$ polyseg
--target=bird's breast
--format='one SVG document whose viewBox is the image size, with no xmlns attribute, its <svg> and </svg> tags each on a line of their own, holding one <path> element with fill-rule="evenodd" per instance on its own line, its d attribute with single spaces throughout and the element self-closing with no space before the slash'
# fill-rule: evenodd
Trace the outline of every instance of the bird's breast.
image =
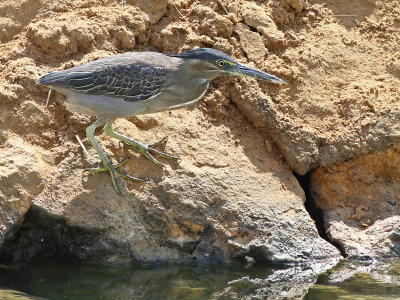
<svg viewBox="0 0 400 300">
<path fill-rule="evenodd" d="M 187 84 L 183 85 L 178 82 L 175 84 L 170 84 L 166 87 L 160 91 L 158 95 L 152 99 L 145 100 L 149 107 L 148 109 L 154 112 L 159 111 L 163 111 L 176 109 L 184 107 L 194 103 L 201 99 L 205 94 L 208 88 L 209 84 L 209 80 L 202 80 L 201 82 L 197 81 L 196 84 Z"/>
<path fill-rule="evenodd" d="M 190 105 L 198 101 L 204 96 L 207 91 L 209 83 L 207 83 L 206 87 L 201 91 L 198 92 L 200 93 L 194 93 L 192 98 L 190 101 L 189 99 L 182 101 L 184 102 L 177 101 L 177 104 L 172 105 L 170 108 L 171 109 L 176 109 Z"/>
</svg>

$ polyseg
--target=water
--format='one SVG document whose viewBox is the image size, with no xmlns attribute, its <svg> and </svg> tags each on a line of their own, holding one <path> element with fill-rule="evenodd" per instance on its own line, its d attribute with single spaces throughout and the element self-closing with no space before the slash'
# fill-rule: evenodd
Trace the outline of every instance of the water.
<svg viewBox="0 0 400 300">
<path fill-rule="evenodd" d="M 344 261 L 340 263 L 334 268 L 323 274 L 319 275 L 317 283 L 310 288 L 304 299 L 350 299 L 354 300 L 363 299 L 379 300 L 384 299 L 400 299 L 400 259 L 393 259 L 388 261 L 376 262 L 354 262 Z"/>
<path fill-rule="evenodd" d="M 0 299 L 115 299 L 216 299 L 366 299 L 400 299 L 400 259 L 387 262 L 341 262 L 332 269 L 332 263 L 314 264 L 310 266 L 274 267 L 256 264 L 249 266 L 237 264 L 228 266 L 216 264 L 200 265 L 152 265 L 113 267 L 86 265 L 71 261 L 63 262 L 50 259 L 42 259 L 31 262 L 0 266 Z"/>
</svg>

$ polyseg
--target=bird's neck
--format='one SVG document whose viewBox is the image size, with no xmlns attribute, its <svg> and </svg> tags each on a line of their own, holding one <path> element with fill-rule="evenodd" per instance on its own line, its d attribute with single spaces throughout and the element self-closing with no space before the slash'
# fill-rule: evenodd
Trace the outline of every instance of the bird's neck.
<svg viewBox="0 0 400 300">
<path fill-rule="evenodd" d="M 182 74 L 186 74 L 187 78 L 192 78 L 197 81 L 203 79 L 202 82 L 208 81 L 208 82 L 215 78 L 219 76 L 218 72 L 209 68 L 207 64 L 203 61 L 198 59 L 184 59 L 184 60 L 180 67 L 181 69 Z"/>
</svg>

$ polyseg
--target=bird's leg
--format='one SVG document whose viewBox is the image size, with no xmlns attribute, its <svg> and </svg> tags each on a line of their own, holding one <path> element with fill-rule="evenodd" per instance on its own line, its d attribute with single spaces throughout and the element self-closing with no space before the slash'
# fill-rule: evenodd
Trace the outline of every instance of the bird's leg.
<svg viewBox="0 0 400 300">
<path fill-rule="evenodd" d="M 109 135 L 124 142 L 134 150 L 142 154 L 151 161 L 157 165 L 163 167 L 164 165 L 154 158 L 150 153 L 156 154 L 162 157 L 170 159 L 177 160 L 178 158 L 165 153 L 159 151 L 153 148 L 155 146 L 164 142 L 168 138 L 166 137 L 156 142 L 151 144 L 145 145 L 130 138 L 115 132 L 112 127 L 112 122 L 107 122 L 103 130 Z"/>
<path fill-rule="evenodd" d="M 86 129 L 87 138 L 91 143 L 98 154 L 103 164 L 103 168 L 98 168 L 88 169 L 89 174 L 97 173 L 98 172 L 109 171 L 111 176 L 112 182 L 114 187 L 118 193 L 122 194 L 116 182 L 115 175 L 125 178 L 137 181 L 145 181 L 125 174 L 118 170 L 117 169 L 126 162 L 128 158 L 125 159 L 121 162 L 117 164 L 112 164 L 111 162 L 102 148 L 99 143 L 94 136 L 96 128 L 102 125 L 106 122 L 110 120 L 109 118 L 101 117 Z"/>
</svg>

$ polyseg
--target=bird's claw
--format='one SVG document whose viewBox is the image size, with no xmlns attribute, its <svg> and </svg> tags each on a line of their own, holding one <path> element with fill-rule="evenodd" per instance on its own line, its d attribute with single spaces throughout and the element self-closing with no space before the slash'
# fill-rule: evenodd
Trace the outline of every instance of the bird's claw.
<svg viewBox="0 0 400 300">
<path fill-rule="evenodd" d="M 165 165 L 160 162 L 151 155 L 151 153 L 156 154 L 161 157 L 174 160 L 178 160 L 179 158 L 162 152 L 155 149 L 153 147 L 158 145 L 166 141 L 168 137 L 169 136 L 165 136 L 165 137 L 153 143 L 146 145 L 138 143 L 132 144 L 128 144 L 129 147 L 134 150 L 144 155 L 144 156 L 155 164 L 161 167 L 165 167 Z"/>
<path fill-rule="evenodd" d="M 166 136 L 161 139 L 153 143 L 146 145 L 151 148 L 155 146 L 163 143 L 167 141 L 168 140 L 168 136 Z"/>
<path fill-rule="evenodd" d="M 116 176 L 122 177 L 123 178 L 132 180 L 140 182 L 144 182 L 145 180 L 128 175 L 118 170 L 117 169 L 128 161 L 129 157 L 128 157 L 124 159 L 119 163 L 115 164 L 109 164 L 103 163 L 103 167 L 86 169 L 84 170 L 88 172 L 88 174 L 93 174 L 95 173 L 109 171 L 111 176 L 112 182 L 115 189 L 119 194 L 123 194 L 122 193 L 116 181 Z"/>
</svg>

